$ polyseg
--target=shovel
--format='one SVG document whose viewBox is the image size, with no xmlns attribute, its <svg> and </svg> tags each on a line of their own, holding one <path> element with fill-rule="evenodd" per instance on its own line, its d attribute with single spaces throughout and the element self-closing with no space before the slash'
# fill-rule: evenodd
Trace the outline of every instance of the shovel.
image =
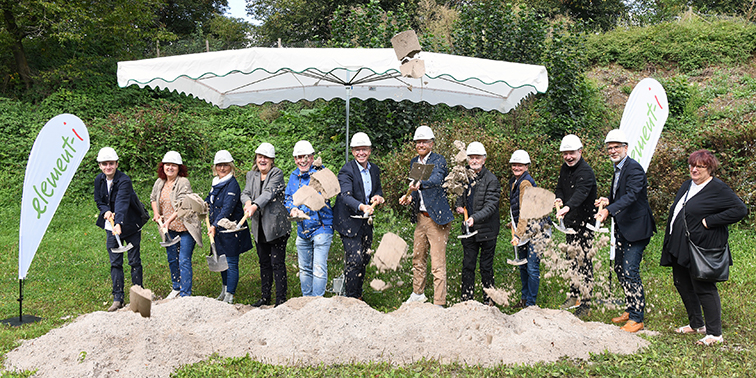
<svg viewBox="0 0 756 378">
<path fill-rule="evenodd" d="M 123 253 L 133 248 L 133 244 L 129 243 L 125 246 L 123 246 L 119 235 L 114 233 L 113 234 L 117 242 L 118 246 L 118 248 L 114 248 L 110 250 L 114 253 Z M 110 218 L 109 221 L 110 222 L 112 227 L 114 227 L 115 226 L 112 218 Z"/>
<path fill-rule="evenodd" d="M 163 242 L 158 243 L 163 247 L 167 247 L 166 248 L 171 246 L 174 245 L 180 241 L 180 236 L 177 235 L 173 240 L 170 240 L 170 237 L 167 228 L 164 228 L 162 221 L 158 220 L 159 230 L 161 231 L 161 235 L 163 238 Z"/>
<path fill-rule="evenodd" d="M 507 263 L 511 265 L 518 266 L 523 265 L 527 263 L 527 260 L 523 258 L 524 259 L 518 259 L 518 254 L 517 245 L 513 245 L 514 255 L 514 259 L 507 259 Z M 515 236 L 515 232 L 514 219 L 510 211 L 511 223 L 511 228 L 512 238 L 513 240 Z"/>
<path fill-rule="evenodd" d="M 586 226 L 588 229 L 594 232 L 601 233 L 607 233 L 609 232 L 608 228 L 602 228 L 601 225 L 601 221 L 597 218 L 594 225 L 588 224 Z M 599 204 L 598 212 L 602 211 L 603 209 L 603 203 Z"/>
<path fill-rule="evenodd" d="M 234 228 L 226 229 L 219 232 L 224 233 L 230 233 L 237 232 L 242 230 L 247 229 L 246 225 L 245 223 L 248 218 L 248 217 L 245 211 L 242 219 L 238 222 Z"/>
<path fill-rule="evenodd" d="M 461 239 L 465 239 L 473 236 L 477 234 L 478 230 L 471 232 L 470 233 L 469 227 L 467 223 L 468 217 L 468 213 L 466 207 L 464 209 L 464 223 L 465 233 L 461 235 L 456 236 Z"/>
<path fill-rule="evenodd" d="M 566 228 L 564 224 L 563 217 L 558 217 L 559 223 L 558 225 L 554 225 L 554 226 L 557 230 L 566 234 L 575 234 L 577 233 L 574 229 L 570 228 Z M 557 212 L 560 210 L 560 206 L 556 204 L 556 208 Z"/>
<path fill-rule="evenodd" d="M 213 235 L 210 235 L 211 247 L 211 254 L 206 257 L 208 265 L 210 271 L 217 272 L 221 272 L 227 270 L 228 268 L 227 260 L 225 255 L 218 256 Z M 209 215 L 206 215 L 206 224 L 208 229 L 210 228 Z"/>
<path fill-rule="evenodd" d="M 409 179 L 411 180 L 410 186 L 415 185 L 415 183 L 419 181 L 426 180 L 431 176 L 435 164 L 422 164 L 416 161 L 413 165 L 409 175 Z M 405 195 L 401 197 L 400 201 L 405 198 L 411 194 L 411 189 L 408 189 Z"/>
</svg>

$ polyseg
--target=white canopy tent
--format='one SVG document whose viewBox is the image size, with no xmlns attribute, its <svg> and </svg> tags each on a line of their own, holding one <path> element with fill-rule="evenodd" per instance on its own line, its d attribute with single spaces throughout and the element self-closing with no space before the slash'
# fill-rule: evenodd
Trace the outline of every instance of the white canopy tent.
<svg viewBox="0 0 756 378">
<path fill-rule="evenodd" d="M 424 60 L 426 72 L 420 79 L 401 77 L 400 64 L 393 49 L 267 48 L 250 48 L 122 62 L 118 63 L 118 83 L 120 87 L 134 86 L 173 90 L 202 99 L 221 108 L 237 105 L 272 103 L 284 101 L 345 99 L 347 106 L 347 142 L 348 143 L 349 98 L 422 102 L 494 110 L 505 113 L 516 107 L 523 99 L 532 94 L 545 92 L 548 86 L 548 77 L 546 67 L 436 53 L 422 52 L 415 57 Z"/>
</svg>

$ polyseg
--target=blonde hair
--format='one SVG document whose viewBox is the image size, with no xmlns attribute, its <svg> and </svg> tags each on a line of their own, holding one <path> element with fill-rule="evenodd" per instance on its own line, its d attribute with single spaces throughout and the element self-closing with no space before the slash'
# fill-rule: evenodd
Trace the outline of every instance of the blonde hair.
<svg viewBox="0 0 756 378">
<path fill-rule="evenodd" d="M 236 168 L 233 162 L 229 162 L 227 163 L 223 163 L 229 165 L 231 169 L 231 175 L 234 176 L 235 176 L 236 170 Z M 212 167 L 212 170 L 213 176 L 218 176 L 218 174 L 216 169 L 216 165 L 215 163 Z"/>
</svg>

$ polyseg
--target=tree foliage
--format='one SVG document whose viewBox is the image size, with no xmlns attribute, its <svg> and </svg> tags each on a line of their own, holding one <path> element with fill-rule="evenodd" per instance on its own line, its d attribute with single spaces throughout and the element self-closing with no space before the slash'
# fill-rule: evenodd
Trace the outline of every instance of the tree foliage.
<svg viewBox="0 0 756 378">
<path fill-rule="evenodd" d="M 256 29 L 264 45 L 274 45 L 279 38 L 284 45 L 301 44 L 306 42 L 318 44 L 323 43 L 339 35 L 331 30 L 330 25 L 332 21 L 337 21 L 339 17 L 335 13 L 338 8 L 346 9 L 350 7 L 359 7 L 375 0 L 261 0 L 247 2 L 248 14 L 264 23 Z M 383 10 L 396 10 L 402 7 L 406 9 L 414 9 L 417 0 L 382 0 L 376 1 Z"/>
<path fill-rule="evenodd" d="M 164 0 L 164 4 L 158 9 L 157 14 L 159 22 L 169 31 L 180 37 L 187 36 L 195 32 L 195 24 L 204 22 L 211 19 L 220 14 L 228 7 L 228 0 Z"/>
<path fill-rule="evenodd" d="M 559 15 L 565 15 L 577 20 L 581 20 L 588 26 L 604 31 L 609 30 L 615 26 L 618 21 L 627 17 L 627 4 L 633 1 L 615 0 L 533 0 L 535 1 L 523 2 L 523 5 L 528 5 L 547 15 L 551 18 L 555 18 Z"/>
</svg>

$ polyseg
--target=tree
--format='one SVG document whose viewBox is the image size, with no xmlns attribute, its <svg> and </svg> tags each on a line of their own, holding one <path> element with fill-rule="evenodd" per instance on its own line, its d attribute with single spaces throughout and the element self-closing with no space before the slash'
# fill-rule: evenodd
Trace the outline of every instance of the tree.
<svg viewBox="0 0 756 378">
<path fill-rule="evenodd" d="M 166 0 L 157 12 L 159 22 L 169 31 L 176 34 L 180 38 L 190 35 L 195 31 L 195 26 L 198 22 L 202 23 L 208 21 L 217 15 L 221 15 L 228 6 L 228 0 Z"/>
<path fill-rule="evenodd" d="M 606 31 L 612 29 L 619 20 L 627 17 L 627 8 L 624 0 L 532 0 L 528 2 L 522 2 L 522 5 L 531 6 L 539 12 L 548 16 L 554 18 L 561 14 L 566 15 L 578 20 L 582 21 L 591 27 Z"/>
<path fill-rule="evenodd" d="M 330 28 L 330 24 L 334 19 L 333 13 L 339 8 L 357 7 L 369 3 L 371 0 L 263 0 L 255 1 L 247 0 L 247 12 L 254 18 L 263 22 L 257 29 L 263 44 L 268 45 L 274 45 L 280 37 L 282 44 L 300 44 L 306 42 L 322 43 L 330 40 L 333 35 Z M 417 0 L 386 0 L 377 2 L 384 11 L 397 10 L 402 5 L 407 9 L 412 9 L 416 6 Z"/>
<path fill-rule="evenodd" d="M 51 2 L 40 0 L 15 1 L 9 0 L 0 0 L 4 21 L 0 30 L 1 49 L 12 50 L 15 64 L 7 69 L 11 72 L 16 71 L 28 89 L 33 83 L 33 65 L 29 62 L 36 61 L 47 65 L 45 57 L 53 57 L 64 60 L 81 55 L 110 56 L 142 56 L 145 45 L 158 31 L 155 22 L 155 11 L 162 0 L 134 0 L 127 2 L 116 0 L 72 0 L 65 2 Z M 31 58 L 27 53 L 30 47 L 34 52 Z"/>
</svg>

